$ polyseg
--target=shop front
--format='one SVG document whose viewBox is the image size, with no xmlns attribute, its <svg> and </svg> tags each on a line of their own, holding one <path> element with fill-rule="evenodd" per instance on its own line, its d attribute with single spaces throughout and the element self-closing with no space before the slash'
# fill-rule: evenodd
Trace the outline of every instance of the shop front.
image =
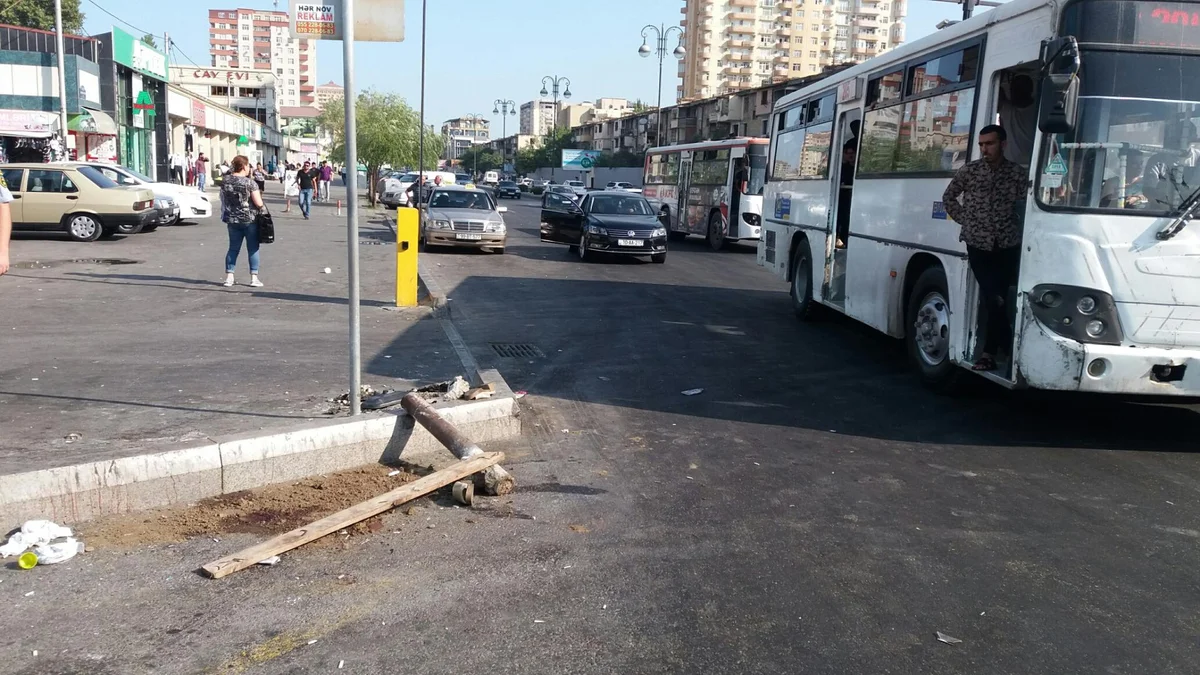
<svg viewBox="0 0 1200 675">
<path fill-rule="evenodd" d="M 85 107 L 82 113 L 74 115 L 68 120 L 68 131 L 74 139 L 74 154 L 77 159 L 88 161 L 119 162 L 119 155 L 117 146 L 118 126 L 111 116 L 98 109 L 90 109 Z"/>
<path fill-rule="evenodd" d="M 113 85 L 102 87 L 103 105 L 114 121 L 116 132 L 114 141 L 119 162 L 139 172 L 165 182 L 169 180 L 168 148 L 170 124 L 167 113 L 168 60 L 166 55 L 115 26 L 111 33 L 99 36 L 100 44 L 101 68 L 111 72 Z"/>
<path fill-rule="evenodd" d="M 63 151 L 62 145 L 58 138 L 58 115 L 52 112 L 15 110 L 0 110 L 0 163 L 17 162 L 47 162 L 60 159 Z"/>
</svg>

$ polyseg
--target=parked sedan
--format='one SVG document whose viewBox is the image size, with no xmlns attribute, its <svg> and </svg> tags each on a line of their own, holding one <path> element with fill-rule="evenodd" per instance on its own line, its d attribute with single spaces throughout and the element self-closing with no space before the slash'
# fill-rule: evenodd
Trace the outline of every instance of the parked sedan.
<svg viewBox="0 0 1200 675">
<path fill-rule="evenodd" d="M 97 167 L 84 163 L 16 163 L 0 165 L 0 172 L 14 198 L 11 208 L 14 231 L 64 231 L 75 241 L 87 242 L 117 234 L 135 234 L 161 214 L 155 207 L 154 192 L 144 186 L 122 187 L 104 175 Z"/>
<path fill-rule="evenodd" d="M 578 204 L 559 193 L 548 193 L 543 201 L 540 230 L 543 242 L 565 244 L 584 261 L 592 251 L 630 255 L 648 256 L 656 263 L 665 263 L 667 251 L 667 233 L 656 213 L 643 196 L 627 193 L 598 191 L 587 194 Z"/>
<path fill-rule="evenodd" d="M 510 198 L 521 199 L 521 191 L 517 183 L 510 181 L 500 181 L 495 191 L 497 198 Z"/>
<path fill-rule="evenodd" d="M 575 180 L 568 180 L 563 184 L 573 190 L 577 197 L 582 197 L 588 191 L 586 185 L 583 181 Z"/>
<path fill-rule="evenodd" d="M 427 252 L 442 246 L 477 248 L 501 254 L 505 253 L 506 239 L 506 226 L 501 214 L 508 212 L 506 207 L 498 207 L 490 193 L 481 189 L 454 185 L 440 187 L 433 190 L 425 207 L 421 210 L 422 216 L 421 238 Z"/>
<path fill-rule="evenodd" d="M 142 231 L 149 231 L 160 225 L 173 225 L 185 220 L 207 219 L 213 215 L 213 209 L 210 200 L 202 191 L 194 187 L 166 182 L 159 182 L 127 167 L 108 163 L 92 162 L 88 164 L 96 167 L 108 178 L 121 186 L 142 186 L 148 188 L 154 192 L 157 200 L 173 202 L 178 209 L 173 218 L 166 222 L 154 222 Z"/>
<path fill-rule="evenodd" d="M 628 182 L 618 181 L 614 181 L 607 183 L 605 190 L 619 190 L 639 194 L 643 192 L 642 188 L 639 188 Z"/>
<path fill-rule="evenodd" d="M 579 196 L 571 187 L 564 185 L 559 185 L 555 184 L 547 187 L 543 195 L 543 204 L 545 204 L 545 196 L 551 194 L 557 194 L 577 202 L 579 200 Z"/>
</svg>

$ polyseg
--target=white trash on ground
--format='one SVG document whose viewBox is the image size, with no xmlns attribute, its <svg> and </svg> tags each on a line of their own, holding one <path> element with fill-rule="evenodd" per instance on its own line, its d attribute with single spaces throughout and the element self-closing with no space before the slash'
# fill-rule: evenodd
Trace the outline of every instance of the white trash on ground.
<svg viewBox="0 0 1200 675">
<path fill-rule="evenodd" d="M 12 535 L 4 545 L 0 547 L 0 557 L 18 556 L 32 548 L 38 560 L 38 564 L 53 564 L 66 561 L 84 550 L 84 544 L 73 537 L 71 529 L 47 520 L 30 520 L 23 524 L 20 530 Z"/>
<path fill-rule="evenodd" d="M 704 388 L 696 388 L 682 391 L 681 393 L 686 396 L 693 396 L 698 395 L 704 392 Z"/>
</svg>

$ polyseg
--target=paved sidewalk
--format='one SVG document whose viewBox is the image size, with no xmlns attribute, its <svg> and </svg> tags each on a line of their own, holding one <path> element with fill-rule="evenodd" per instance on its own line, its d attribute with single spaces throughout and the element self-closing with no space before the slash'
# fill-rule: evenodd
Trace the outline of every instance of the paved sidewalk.
<svg viewBox="0 0 1200 675">
<path fill-rule="evenodd" d="M 325 416 L 329 399 L 348 390 L 345 221 L 331 205 L 314 205 L 312 220 L 303 221 L 295 205 L 283 215 L 279 184 L 268 184 L 268 204 L 276 215 L 277 243 L 262 246 L 261 275 L 265 288 L 251 288 L 244 248 L 238 264 L 238 286 L 222 287 L 227 236 L 219 217 L 109 241 L 78 243 L 43 235 L 16 235 L 12 251 L 15 267 L 0 282 L 0 473 L 11 473 L 189 446 L 214 436 L 284 427 Z M 363 383 L 396 387 L 463 374 L 463 367 L 430 308 L 392 310 L 394 294 L 394 235 L 382 218 L 394 218 L 394 212 L 362 209 L 360 231 Z M 128 265 L 91 262 L 100 259 L 127 259 Z"/>
</svg>

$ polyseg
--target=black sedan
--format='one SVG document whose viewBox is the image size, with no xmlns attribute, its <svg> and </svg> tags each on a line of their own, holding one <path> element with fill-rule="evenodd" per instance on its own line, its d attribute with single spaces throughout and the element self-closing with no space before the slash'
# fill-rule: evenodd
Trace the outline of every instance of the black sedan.
<svg viewBox="0 0 1200 675">
<path fill-rule="evenodd" d="M 632 193 L 610 192 L 596 192 L 585 195 L 579 203 L 559 193 L 547 192 L 543 200 L 540 231 L 542 242 L 565 244 L 583 260 L 588 259 L 591 252 L 600 252 L 650 257 L 654 263 L 665 263 L 667 251 L 667 233 L 657 214 L 644 197 Z"/>
<path fill-rule="evenodd" d="M 495 191 L 496 197 L 499 198 L 510 198 L 521 199 L 521 191 L 519 187 L 515 182 L 509 181 L 500 181 Z"/>
</svg>

